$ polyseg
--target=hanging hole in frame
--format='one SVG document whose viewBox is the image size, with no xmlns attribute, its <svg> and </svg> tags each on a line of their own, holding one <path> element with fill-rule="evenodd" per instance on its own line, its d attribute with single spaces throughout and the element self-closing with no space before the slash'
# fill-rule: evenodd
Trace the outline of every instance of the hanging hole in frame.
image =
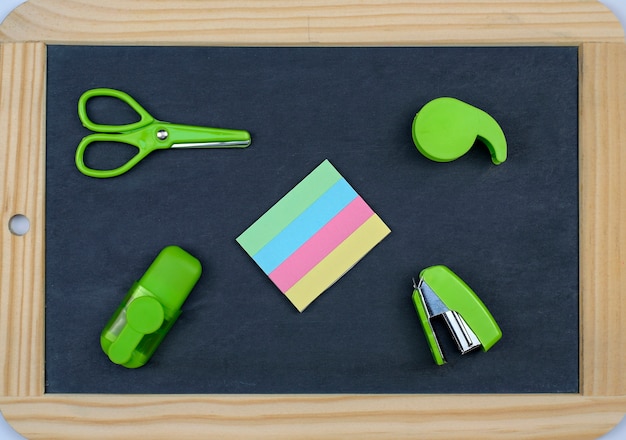
<svg viewBox="0 0 626 440">
<path fill-rule="evenodd" d="M 8 226 L 11 233 L 17 236 L 23 236 L 29 231 L 30 227 L 30 221 L 25 215 L 21 214 L 17 214 L 10 218 Z"/>
</svg>

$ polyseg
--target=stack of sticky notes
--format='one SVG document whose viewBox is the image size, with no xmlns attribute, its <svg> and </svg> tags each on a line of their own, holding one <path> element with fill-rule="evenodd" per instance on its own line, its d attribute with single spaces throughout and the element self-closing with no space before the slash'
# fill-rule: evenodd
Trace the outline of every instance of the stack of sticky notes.
<svg viewBox="0 0 626 440">
<path fill-rule="evenodd" d="M 325 160 L 237 238 L 238 242 L 300 312 L 351 268 L 387 235 L 390 230 L 331 164 Z"/>
</svg>

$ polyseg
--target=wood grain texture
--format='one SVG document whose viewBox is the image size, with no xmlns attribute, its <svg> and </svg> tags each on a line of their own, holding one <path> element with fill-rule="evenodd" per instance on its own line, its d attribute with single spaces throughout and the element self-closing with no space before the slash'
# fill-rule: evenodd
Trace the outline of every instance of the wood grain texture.
<svg viewBox="0 0 626 440">
<path fill-rule="evenodd" d="M 80 440 L 91 438 L 118 440 L 127 438 L 174 439 L 337 439 L 355 438 L 362 439 L 499 439 L 595 439 L 612 429 L 624 415 L 626 397 L 593 399 L 572 395 L 555 396 L 550 395 L 480 396 L 455 395 L 389 396 L 346 396 L 338 395 L 302 396 L 123 396 L 83 395 L 79 396 L 51 395 L 43 397 L 16 400 L 0 398 L 3 413 L 15 429 L 30 439 Z"/>
<path fill-rule="evenodd" d="M 624 291 L 626 284 L 626 155 L 624 151 L 626 138 L 626 44 L 587 44 L 582 47 L 581 142 L 580 158 L 581 162 L 581 295 L 583 356 L 582 361 L 582 392 L 586 395 L 626 395 L 626 295 Z"/>
<path fill-rule="evenodd" d="M 44 198 L 45 188 L 43 179 L 45 166 L 44 131 L 45 46 L 40 43 L 23 44 L 4 44 L 0 51 L 0 202 L 2 212 L 0 233 L 0 395 L 13 396 L 28 396 L 41 395 L 43 391 L 43 338 L 44 264 Z M 8 228 L 9 219 L 16 214 L 26 215 L 31 221 L 30 231 L 24 236 L 13 235 Z"/>
<path fill-rule="evenodd" d="M 164 0 L 30 0 L 13 11 L 0 27 L 0 41 L 44 41 L 48 43 L 142 44 L 299 45 L 332 44 L 382 45 L 393 44 L 558 44 L 576 44 L 595 41 L 622 42 L 623 32 L 618 21 L 608 9 L 596 0 L 482 0 L 478 1 L 456 0 L 387 1 L 383 0 L 307 0 L 295 2 L 286 0 L 261 1 L 239 0 L 179 0 L 175 2 Z"/>
</svg>

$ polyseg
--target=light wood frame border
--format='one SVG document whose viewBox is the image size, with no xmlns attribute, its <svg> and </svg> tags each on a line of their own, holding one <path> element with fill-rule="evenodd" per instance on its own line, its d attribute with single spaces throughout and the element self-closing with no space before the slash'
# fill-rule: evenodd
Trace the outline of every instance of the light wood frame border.
<svg viewBox="0 0 626 440">
<path fill-rule="evenodd" d="M 158 439 L 209 438 L 430 438 L 434 439 L 595 438 L 609 431 L 626 413 L 626 353 L 626 324 L 619 320 L 626 311 L 626 235 L 622 233 L 626 212 L 626 154 L 620 152 L 626 137 L 626 52 L 622 29 L 613 15 L 596 0 L 440 0 L 392 1 L 376 0 L 273 1 L 133 0 L 30 0 L 11 13 L 0 29 L 0 410 L 13 427 L 29 439 L 142 438 Z M 580 229 L 581 349 L 579 394 L 475 395 L 68 395 L 44 394 L 45 98 L 46 44 L 251 45 L 572 45 L 580 46 Z M 31 232 L 19 238 L 7 229 L 8 219 L 19 212 L 31 219 Z"/>
</svg>

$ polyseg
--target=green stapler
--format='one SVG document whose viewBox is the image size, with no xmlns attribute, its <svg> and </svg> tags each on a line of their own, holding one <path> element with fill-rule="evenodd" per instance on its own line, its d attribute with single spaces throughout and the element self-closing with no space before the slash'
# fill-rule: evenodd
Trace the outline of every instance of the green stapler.
<svg viewBox="0 0 626 440">
<path fill-rule="evenodd" d="M 439 265 L 426 268 L 420 274 L 419 282 L 414 282 L 414 288 L 412 299 L 428 342 L 433 357 L 437 365 L 442 365 L 446 362 L 431 322 L 432 318 L 441 316 L 446 323 L 460 351 L 464 354 L 478 347 L 482 347 L 483 351 L 489 350 L 502 336 L 502 332 L 490 312 L 470 287 L 446 266 Z"/>
</svg>

